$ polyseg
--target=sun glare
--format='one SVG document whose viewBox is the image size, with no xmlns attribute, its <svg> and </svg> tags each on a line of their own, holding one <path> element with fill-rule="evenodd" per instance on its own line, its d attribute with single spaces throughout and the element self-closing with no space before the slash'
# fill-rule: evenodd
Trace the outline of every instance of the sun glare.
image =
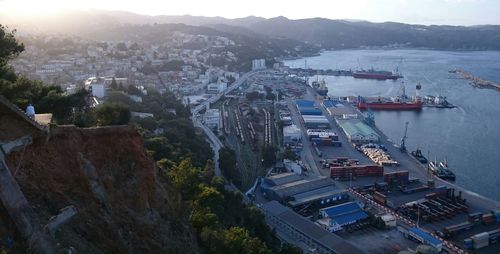
<svg viewBox="0 0 500 254">
<path fill-rule="evenodd" d="M 6 0 L 2 1 L 0 0 L 0 13 L 9 14 L 7 15 L 18 17 L 22 17 L 45 16 L 50 15 L 56 13 L 69 9 L 68 1 L 60 1 L 54 0 L 50 1 L 28 0 Z"/>
</svg>

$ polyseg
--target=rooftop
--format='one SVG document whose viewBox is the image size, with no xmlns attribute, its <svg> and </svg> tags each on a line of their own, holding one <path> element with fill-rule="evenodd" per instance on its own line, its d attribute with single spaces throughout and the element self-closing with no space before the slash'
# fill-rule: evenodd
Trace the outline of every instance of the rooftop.
<svg viewBox="0 0 500 254">
<path fill-rule="evenodd" d="M 335 234 L 331 233 L 303 217 L 294 212 L 290 209 L 282 205 L 276 201 L 270 201 L 262 206 L 263 210 L 279 218 L 284 222 L 302 233 L 315 240 L 320 244 L 336 253 L 349 253 L 351 254 L 364 253 L 363 251 Z"/>
<path fill-rule="evenodd" d="M 338 120 L 338 122 L 341 126 L 343 130 L 347 132 L 350 135 L 358 133 L 364 136 L 370 135 L 374 135 L 379 136 L 371 127 L 361 121 L 357 119 L 349 119 L 347 120 Z"/>
<path fill-rule="evenodd" d="M 327 186 L 322 188 L 297 194 L 292 197 L 293 199 L 294 200 L 287 203 L 292 206 L 296 206 L 312 202 L 317 200 L 324 199 L 335 196 L 335 195 L 346 192 L 344 190 L 340 190 L 333 186 Z"/>
</svg>

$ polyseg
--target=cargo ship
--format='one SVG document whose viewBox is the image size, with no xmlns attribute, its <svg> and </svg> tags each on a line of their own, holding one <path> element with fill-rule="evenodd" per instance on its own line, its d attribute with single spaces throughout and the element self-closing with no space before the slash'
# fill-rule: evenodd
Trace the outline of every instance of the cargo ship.
<svg viewBox="0 0 500 254">
<path fill-rule="evenodd" d="M 312 82 L 312 85 L 315 90 L 316 88 L 317 93 L 322 96 L 327 96 L 328 92 L 328 89 L 326 85 L 326 81 L 324 79 L 320 81 L 317 80 Z"/>
<path fill-rule="evenodd" d="M 444 180 L 446 180 L 455 181 L 456 177 L 455 175 L 449 168 L 446 160 L 439 162 L 438 164 L 436 160 L 434 161 L 429 162 L 428 167 L 429 171 L 436 176 Z"/>
<path fill-rule="evenodd" d="M 370 70 L 366 70 L 356 71 L 351 74 L 355 78 L 368 79 L 385 80 L 389 79 L 392 80 L 396 80 L 400 78 L 402 78 L 402 76 L 396 73 L 394 73 L 390 71 L 380 71 L 372 69 L 368 69 Z"/>
<path fill-rule="evenodd" d="M 411 155 L 417 159 L 420 163 L 424 164 L 428 163 L 428 161 L 426 157 L 424 157 L 420 149 L 417 148 L 416 150 L 411 152 Z"/>
<path fill-rule="evenodd" d="M 422 110 L 423 103 L 417 95 L 412 101 L 405 93 L 405 88 L 402 82 L 401 89 L 401 95 L 389 99 L 387 98 L 378 98 L 378 100 L 367 102 L 363 97 L 359 96 L 358 97 L 357 107 L 361 110 L 369 109 L 376 110 Z"/>
</svg>

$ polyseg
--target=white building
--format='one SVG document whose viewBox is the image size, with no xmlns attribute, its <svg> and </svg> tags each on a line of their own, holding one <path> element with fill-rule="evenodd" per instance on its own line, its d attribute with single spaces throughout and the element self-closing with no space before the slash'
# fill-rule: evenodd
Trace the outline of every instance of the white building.
<svg viewBox="0 0 500 254">
<path fill-rule="evenodd" d="M 300 129 L 295 125 L 291 124 L 293 125 L 283 127 L 283 140 L 284 144 L 288 144 L 298 142 L 296 141 L 300 141 L 301 137 L 302 134 Z"/>
<path fill-rule="evenodd" d="M 252 61 L 252 70 L 266 69 L 265 59 L 255 59 L 253 60 Z"/>
<path fill-rule="evenodd" d="M 93 96 L 97 98 L 102 98 L 106 96 L 106 87 L 105 80 L 102 78 L 97 78 L 93 77 L 88 79 L 85 81 L 85 89 L 91 91 L 92 95 Z"/>
<path fill-rule="evenodd" d="M 207 85 L 207 92 L 210 93 L 214 93 L 216 94 L 221 93 L 227 89 L 227 83 L 222 82 L 218 82 L 216 83 L 212 83 Z"/>
<path fill-rule="evenodd" d="M 220 123 L 221 119 L 221 115 L 219 109 L 208 109 L 204 115 L 204 124 L 208 127 L 212 129 L 219 129 L 221 125 Z"/>
</svg>

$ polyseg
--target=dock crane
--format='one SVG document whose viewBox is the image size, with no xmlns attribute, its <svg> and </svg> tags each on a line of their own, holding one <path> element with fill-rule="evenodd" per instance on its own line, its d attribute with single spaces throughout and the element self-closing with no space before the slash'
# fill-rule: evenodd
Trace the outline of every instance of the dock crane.
<svg viewBox="0 0 500 254">
<path fill-rule="evenodd" d="M 406 122 L 405 124 L 405 128 L 404 135 L 401 140 L 400 149 L 401 152 L 407 152 L 407 151 L 406 147 L 405 142 L 407 138 L 407 131 L 409 122 Z"/>
</svg>

